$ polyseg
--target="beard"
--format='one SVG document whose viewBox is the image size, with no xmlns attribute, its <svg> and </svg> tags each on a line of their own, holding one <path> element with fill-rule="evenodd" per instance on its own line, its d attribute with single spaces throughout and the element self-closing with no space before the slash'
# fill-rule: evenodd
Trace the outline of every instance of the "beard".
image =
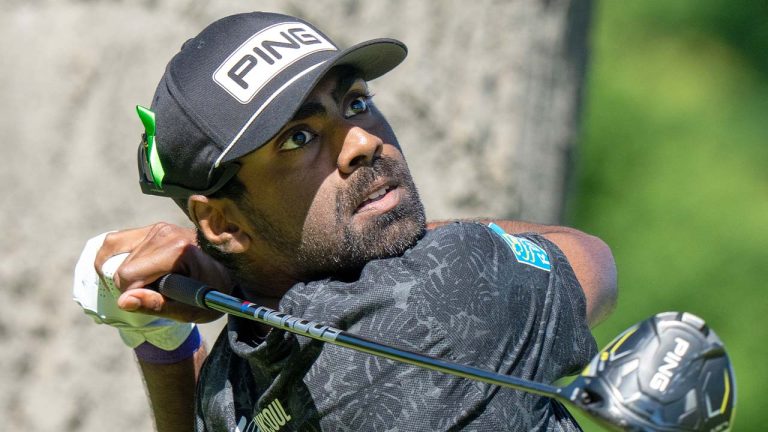
<svg viewBox="0 0 768 432">
<path fill-rule="evenodd" d="M 276 224 L 253 203 L 247 194 L 240 195 L 236 203 L 248 220 L 252 232 L 257 232 L 273 249 L 284 257 L 291 274 L 301 281 L 311 281 L 330 277 L 338 279 L 355 278 L 368 261 L 401 255 L 416 243 L 426 232 L 426 217 L 418 192 L 405 162 L 386 158 L 376 158 L 372 165 L 358 168 L 347 180 L 345 189 L 337 190 L 333 206 L 329 206 L 327 211 L 307 216 L 300 234 L 286 232 Z M 392 210 L 369 219 L 363 227 L 354 227 L 348 220 L 374 182 L 382 178 L 395 179 L 402 193 L 400 202 Z M 251 281 L 258 272 L 256 263 L 251 262 L 244 254 L 225 253 L 209 244 L 198 231 L 198 241 L 205 251 L 234 272 L 237 278 L 243 281 Z"/>
<path fill-rule="evenodd" d="M 334 218 L 331 223 L 314 220 L 320 217 L 308 217 L 304 229 L 301 242 L 296 252 L 296 263 L 303 271 L 306 278 L 313 279 L 328 277 L 341 278 L 354 277 L 370 260 L 399 256 L 414 245 L 426 233 L 426 219 L 423 205 L 420 200 L 416 187 L 405 163 L 387 158 L 377 158 L 372 165 L 358 168 L 347 181 L 348 186 L 336 194 Z M 348 215 L 352 215 L 374 182 L 382 178 L 397 179 L 401 194 L 400 202 L 391 210 L 372 218 L 362 227 L 346 222 Z"/>
</svg>

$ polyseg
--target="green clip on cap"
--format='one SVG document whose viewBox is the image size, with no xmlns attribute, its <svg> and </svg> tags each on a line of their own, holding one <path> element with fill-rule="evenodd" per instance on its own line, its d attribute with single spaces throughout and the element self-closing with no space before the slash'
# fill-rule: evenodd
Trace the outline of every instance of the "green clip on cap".
<svg viewBox="0 0 768 432">
<path fill-rule="evenodd" d="M 147 150 L 147 155 L 148 163 L 154 184 L 161 189 L 165 172 L 158 153 L 155 140 L 156 136 L 156 126 L 155 113 L 149 109 L 137 104 L 136 108 L 138 115 L 145 129 Z"/>
<path fill-rule="evenodd" d="M 310 23 L 292 16 L 261 12 L 252 12 L 229 16 L 214 22 L 183 44 L 180 51 L 170 60 L 152 98 L 151 110 L 140 106 L 136 109 L 146 130 L 146 140 L 140 145 L 138 159 L 142 193 L 184 200 L 195 194 L 209 196 L 217 191 L 236 175 L 241 158 L 264 146 L 291 120 L 315 87 L 333 67 L 342 66 L 352 67 L 362 79 L 369 81 L 385 74 L 403 61 L 407 54 L 406 46 L 397 40 L 384 38 L 368 40 L 341 50 L 322 32 Z M 260 55 L 257 66 L 254 52 Z"/>
</svg>

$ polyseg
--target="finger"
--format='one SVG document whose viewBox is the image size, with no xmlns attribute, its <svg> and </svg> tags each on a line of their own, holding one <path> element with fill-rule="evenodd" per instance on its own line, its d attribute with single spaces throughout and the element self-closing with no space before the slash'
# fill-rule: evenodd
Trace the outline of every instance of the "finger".
<svg viewBox="0 0 768 432">
<path fill-rule="evenodd" d="M 130 248 L 130 254 L 120 267 L 114 277 L 115 285 L 122 291 L 138 288 L 143 288 L 165 274 L 177 271 L 182 264 L 181 259 L 188 249 L 196 249 L 196 238 L 194 230 L 165 223 L 159 223 L 151 226 L 125 233 L 120 237 L 116 237 L 116 241 L 123 245 L 119 248 L 111 247 L 113 254 L 116 249 Z"/>
<path fill-rule="evenodd" d="M 229 270 L 224 266 L 202 251 L 198 246 L 196 240 L 196 231 L 168 224 L 157 224 L 133 251 L 118 270 L 116 277 L 116 283 L 122 291 L 143 287 L 168 273 L 178 273 L 204 282 L 224 292 L 231 292 L 232 281 Z"/>
<path fill-rule="evenodd" d="M 204 252 L 198 247 L 189 247 L 181 258 L 180 263 L 184 267 L 179 273 L 187 276 L 191 278 L 205 283 L 217 290 L 228 294 L 231 293 L 234 282 L 231 272 L 228 268 Z"/>
<path fill-rule="evenodd" d="M 129 290 L 121 294 L 117 301 L 117 305 L 122 309 L 129 312 L 137 312 L 151 314 L 153 315 L 163 313 L 166 303 L 166 299 L 159 293 L 151 289 L 140 288 Z"/>
<path fill-rule="evenodd" d="M 177 273 L 188 274 L 183 269 L 183 259 L 184 251 L 171 246 L 164 247 L 155 243 L 146 246 L 143 244 L 131 253 L 118 269 L 114 276 L 115 283 L 122 292 L 146 287 L 164 275 L 170 273 Z"/>
<path fill-rule="evenodd" d="M 100 277 L 102 276 L 102 265 L 111 257 L 121 253 L 133 251 L 151 231 L 154 225 L 144 227 L 114 232 L 107 234 L 101 247 L 97 253 L 94 263 L 95 268 Z"/>
<path fill-rule="evenodd" d="M 220 312 L 190 306 L 167 298 L 155 291 L 150 289 L 139 288 L 127 291 L 118 298 L 118 307 L 126 311 L 140 313 L 167 318 L 182 322 L 189 322 L 204 323 L 213 321 L 221 317 L 222 313 Z"/>
</svg>

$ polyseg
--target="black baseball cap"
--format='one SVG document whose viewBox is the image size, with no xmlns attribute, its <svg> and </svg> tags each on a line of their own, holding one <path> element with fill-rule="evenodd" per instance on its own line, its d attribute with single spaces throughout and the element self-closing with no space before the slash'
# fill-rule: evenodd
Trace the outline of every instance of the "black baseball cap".
<svg viewBox="0 0 768 432">
<path fill-rule="evenodd" d="M 156 90 L 150 109 L 137 107 L 146 132 L 139 148 L 138 161 L 142 191 L 148 194 L 184 199 L 194 194 L 211 195 L 236 174 L 238 168 L 237 159 L 263 146 L 288 122 L 321 78 L 334 66 L 347 65 L 356 69 L 364 80 L 372 80 L 384 74 L 402 62 L 408 53 L 403 42 L 386 38 L 369 40 L 342 50 L 312 24 L 295 17 L 273 13 L 253 12 L 230 16 L 212 23 L 198 35 L 184 43 L 180 51 L 169 62 Z"/>
</svg>

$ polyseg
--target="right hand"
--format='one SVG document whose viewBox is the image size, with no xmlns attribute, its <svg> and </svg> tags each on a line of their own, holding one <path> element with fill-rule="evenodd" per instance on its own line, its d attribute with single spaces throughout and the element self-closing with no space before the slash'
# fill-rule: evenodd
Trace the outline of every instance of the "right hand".
<svg viewBox="0 0 768 432">
<path fill-rule="evenodd" d="M 206 254 L 197 246 L 195 230 L 166 223 L 158 223 L 144 227 L 114 232 L 107 235 L 96 257 L 94 265 L 99 276 L 103 278 L 101 270 L 104 262 L 112 256 L 128 252 L 128 256 L 118 268 L 113 278 L 115 285 L 122 293 L 118 299 L 117 304 L 122 310 L 164 317 L 179 321 L 200 323 L 213 321 L 222 315 L 218 312 L 189 306 L 165 297 L 156 291 L 144 288 L 167 273 L 176 273 L 187 276 L 205 283 L 218 291 L 230 293 L 234 282 L 228 270 L 222 265 Z"/>
</svg>

